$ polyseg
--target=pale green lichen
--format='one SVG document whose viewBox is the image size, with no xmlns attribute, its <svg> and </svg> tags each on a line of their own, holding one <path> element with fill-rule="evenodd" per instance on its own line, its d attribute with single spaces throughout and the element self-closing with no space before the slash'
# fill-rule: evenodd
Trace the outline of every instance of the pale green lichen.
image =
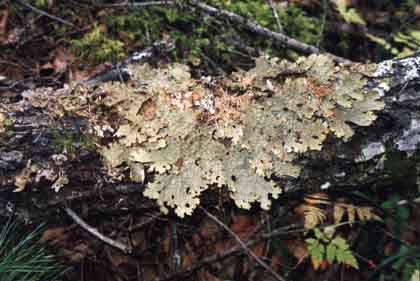
<svg viewBox="0 0 420 281">
<path fill-rule="evenodd" d="M 114 129 L 114 140 L 107 145 L 103 145 L 100 151 L 110 170 L 125 164 L 129 167 L 133 181 L 140 182 L 144 179 L 144 171 L 154 172 L 154 180 L 145 187 L 144 195 L 157 201 L 164 213 L 173 208 L 178 216 L 190 215 L 200 202 L 200 194 L 209 187 L 226 187 L 237 206 L 248 209 L 256 201 L 265 209 L 269 209 L 272 198 L 277 198 L 281 192 L 281 187 L 271 180 L 271 176 L 284 177 L 299 177 L 302 167 L 297 161 L 299 154 L 312 150 L 321 150 L 328 135 L 333 135 L 346 141 L 354 134 L 352 125 L 369 126 L 376 118 L 374 111 L 383 109 L 384 105 L 377 93 L 364 93 L 365 77 L 354 70 L 336 66 L 327 56 L 313 55 L 305 59 L 292 63 L 261 57 L 256 62 L 256 67 L 247 72 L 239 72 L 222 80 L 204 78 L 197 80 L 191 79 L 188 67 L 178 64 L 171 65 L 163 69 L 154 69 L 147 65 L 132 67 L 133 79 L 131 86 L 118 83 L 107 83 L 98 89 L 103 98 L 95 100 L 95 105 L 108 108 L 114 118 L 108 118 L 106 123 Z M 289 77 L 286 72 L 293 73 Z"/>
</svg>

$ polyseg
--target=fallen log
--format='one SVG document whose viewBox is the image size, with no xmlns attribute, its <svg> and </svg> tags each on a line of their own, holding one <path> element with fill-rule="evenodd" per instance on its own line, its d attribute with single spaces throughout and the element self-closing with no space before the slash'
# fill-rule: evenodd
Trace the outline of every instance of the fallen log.
<svg viewBox="0 0 420 281">
<path fill-rule="evenodd" d="M 43 88 L 23 91 L 18 99 L 3 98 L 0 110 L 0 181 L 3 204 L 22 202 L 28 207 L 26 197 L 38 209 L 52 205 L 47 202 L 64 202 L 56 196 L 80 191 L 73 188 L 102 190 L 134 183 L 138 188 L 136 192 L 156 201 L 164 213 L 173 208 L 178 216 L 191 215 L 200 202 L 200 194 L 208 188 L 223 188 L 238 206 L 247 209 L 256 201 L 265 209 L 270 208 L 271 201 L 288 192 L 350 189 L 388 184 L 394 180 L 384 166 L 388 153 L 416 154 L 420 140 L 420 98 L 416 90 L 419 80 L 420 53 L 410 57 L 369 65 L 341 65 L 322 55 L 312 55 L 295 63 L 262 57 L 257 59 L 255 69 L 234 73 L 229 77 L 203 77 L 197 80 L 191 77 L 188 67 L 178 64 L 167 65 L 159 69 L 131 60 L 124 64 L 125 82 L 108 80 L 120 80 L 121 75 L 106 75 L 90 80 L 84 85 L 59 89 Z M 406 181 L 415 184 L 417 180 L 417 162 L 409 159 L 404 174 Z"/>
</svg>

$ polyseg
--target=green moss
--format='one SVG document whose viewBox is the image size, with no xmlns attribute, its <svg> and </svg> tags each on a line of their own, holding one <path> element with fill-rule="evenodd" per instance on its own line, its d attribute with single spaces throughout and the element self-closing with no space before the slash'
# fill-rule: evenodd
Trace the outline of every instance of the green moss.
<svg viewBox="0 0 420 281">
<path fill-rule="evenodd" d="M 250 63 L 249 56 L 231 42 L 242 42 L 238 45 L 253 47 L 275 55 L 280 55 L 278 48 L 273 48 L 270 40 L 254 36 L 240 27 L 228 25 L 221 21 L 205 15 L 198 19 L 196 12 L 184 8 L 180 5 L 175 7 L 150 7 L 139 9 L 127 10 L 118 14 L 114 13 L 103 17 L 100 21 L 106 27 L 107 33 L 100 33 L 99 28 L 95 29 L 80 40 L 73 40 L 72 45 L 77 54 L 82 54 L 86 58 L 94 58 L 104 60 L 109 59 L 108 53 L 112 57 L 119 56 L 124 48 L 125 52 L 137 50 L 154 42 L 168 36 L 177 44 L 173 54 L 173 59 L 186 63 L 208 63 L 208 57 L 215 64 L 229 71 L 233 70 L 233 65 L 237 66 L 239 62 Z M 295 5 L 289 5 L 285 10 L 278 9 L 286 34 L 310 44 L 314 44 L 318 42 L 321 34 L 319 20 L 308 16 L 302 9 Z M 276 23 L 269 6 L 264 0 L 228 1 L 213 0 L 210 4 L 220 6 L 257 22 L 264 27 L 276 30 Z M 103 37 L 111 35 L 121 41 L 107 39 L 105 45 Z M 100 46 L 110 46 L 114 48 L 92 47 L 92 42 Z M 101 50 L 106 54 L 95 53 Z M 105 53 L 103 49 L 110 50 Z"/>
<path fill-rule="evenodd" d="M 86 34 L 80 39 L 71 40 L 71 51 L 77 56 L 81 59 L 91 61 L 97 63 L 108 61 L 113 61 L 121 59 L 125 56 L 124 47 L 124 43 L 119 40 L 115 40 L 108 37 L 107 33 L 103 32 L 99 26 L 95 26 L 90 32 Z"/>
<path fill-rule="evenodd" d="M 53 133 L 53 137 L 52 141 L 55 149 L 56 149 L 57 153 L 61 153 L 65 151 L 72 153 L 81 148 L 84 149 L 89 149 L 94 147 L 92 140 L 87 136 L 83 134 L 79 133 L 72 132 L 65 130 L 60 132 L 55 130 Z"/>
<path fill-rule="evenodd" d="M 321 24 L 319 19 L 312 17 L 307 16 L 304 10 L 299 7 L 295 5 L 291 5 L 285 10 L 279 10 L 279 16 L 285 29 L 285 32 L 290 36 L 303 42 L 310 44 L 316 44 L 320 38 L 321 32 L 320 28 Z"/>
<path fill-rule="evenodd" d="M 47 7 L 48 4 L 46 0 L 36 0 L 35 3 L 35 5 L 39 8 L 43 8 Z"/>
<path fill-rule="evenodd" d="M 404 9 L 409 10 L 410 10 L 414 9 L 417 4 L 417 0 L 403 0 L 405 1 L 400 1 L 402 2 L 401 5 Z"/>
<path fill-rule="evenodd" d="M 315 44 L 319 41 L 321 34 L 321 19 L 308 16 L 302 8 L 292 3 L 285 8 L 277 9 L 281 22 L 287 35 L 309 44 Z M 277 26 L 271 10 L 266 1 L 262 0 L 247 0 L 243 1 L 212 1 L 216 4 L 222 4 L 227 9 L 250 19 L 254 20 L 259 24 L 272 30 L 277 30 Z"/>
<path fill-rule="evenodd" d="M 16 132 L 15 131 L 13 128 L 14 120 L 13 118 L 7 117 L 0 112 L 0 144 L 5 145 L 10 138 L 15 135 Z"/>
</svg>

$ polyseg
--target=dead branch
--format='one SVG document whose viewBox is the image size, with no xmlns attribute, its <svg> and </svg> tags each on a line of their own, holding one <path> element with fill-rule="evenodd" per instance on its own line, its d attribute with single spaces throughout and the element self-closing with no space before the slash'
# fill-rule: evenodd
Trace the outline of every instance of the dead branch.
<svg viewBox="0 0 420 281">
<path fill-rule="evenodd" d="M 67 207 L 63 209 L 74 221 L 76 223 L 89 233 L 102 241 L 107 244 L 122 251 L 127 254 L 130 254 L 132 251 L 131 247 L 128 246 L 112 239 L 102 234 L 95 228 L 94 228 L 88 224 L 81 218 L 71 209 Z"/>
<path fill-rule="evenodd" d="M 244 253 L 244 248 L 242 245 L 238 245 L 226 250 L 221 253 L 217 253 L 208 257 L 204 258 L 198 262 L 190 266 L 183 271 L 177 272 L 163 278 L 158 279 L 155 281 L 164 281 L 177 280 L 182 277 L 188 276 L 199 269 L 209 264 L 222 261 L 232 256 L 238 255 Z M 248 248 L 261 241 L 261 239 L 268 239 L 280 235 L 285 235 L 296 232 L 301 232 L 305 231 L 302 227 L 302 225 L 291 224 L 283 227 L 278 228 L 269 233 L 265 233 L 260 235 L 251 240 L 246 241 L 242 241 Z M 297 230 L 294 228 L 299 228 Z"/>
<path fill-rule="evenodd" d="M 139 63 L 144 63 L 151 58 L 155 58 L 168 53 L 173 50 L 174 46 L 173 42 L 169 41 L 158 41 L 152 45 L 138 52 L 135 52 L 126 58 L 125 60 L 118 63 L 112 67 L 97 75 L 85 81 L 84 84 L 91 85 L 98 85 L 109 81 L 124 80 L 128 79 L 131 75 L 126 67 L 128 64 Z"/>
<path fill-rule="evenodd" d="M 243 26 L 250 31 L 261 36 L 266 37 L 272 39 L 276 42 L 301 52 L 305 54 L 318 53 L 324 53 L 328 55 L 337 62 L 345 64 L 349 64 L 353 63 L 349 60 L 329 53 L 323 52 L 319 49 L 315 47 L 299 41 L 281 33 L 275 32 L 263 27 L 258 24 L 232 12 L 222 9 L 211 6 L 196 0 L 192 0 L 189 5 L 207 14 L 221 18 L 230 20 L 230 21 Z"/>
<path fill-rule="evenodd" d="M 245 242 L 244 242 L 227 226 L 216 217 L 214 216 L 205 209 L 201 207 L 199 208 L 211 219 L 225 230 L 237 241 L 247 254 L 249 256 L 253 259 L 262 267 L 266 270 L 278 280 L 283 281 L 285 281 L 284 277 L 280 276 L 279 274 L 275 272 L 250 249 Z"/>
<path fill-rule="evenodd" d="M 218 253 L 211 256 L 205 258 L 183 270 L 184 271 L 176 272 L 163 278 L 158 279 L 155 281 L 162 281 L 179 280 L 180 277 L 184 277 L 189 275 L 206 265 L 221 261 L 229 257 L 240 254 L 244 252 L 244 248 L 240 245 L 238 245 L 227 250 L 221 253 Z M 248 247 L 253 245 L 259 241 L 258 239 L 245 242 Z"/>
<path fill-rule="evenodd" d="M 175 3 L 172 1 L 167 1 L 169 0 L 163 1 L 156 1 L 138 2 L 134 2 L 126 0 L 120 3 L 108 4 L 101 5 L 101 7 L 144 7 L 149 6 L 168 5 L 172 5 Z"/>
<path fill-rule="evenodd" d="M 16 0 L 18 3 L 27 8 L 32 10 L 37 13 L 41 15 L 49 18 L 69 26 L 74 27 L 74 24 L 68 21 L 53 15 L 46 12 L 35 7 L 31 5 L 25 1 L 21 0 Z"/>
<path fill-rule="evenodd" d="M 276 21 L 277 26 L 279 34 L 284 32 L 284 30 L 279 17 L 276 9 L 272 0 L 267 0 L 268 5 L 269 5 L 273 15 Z"/>
</svg>

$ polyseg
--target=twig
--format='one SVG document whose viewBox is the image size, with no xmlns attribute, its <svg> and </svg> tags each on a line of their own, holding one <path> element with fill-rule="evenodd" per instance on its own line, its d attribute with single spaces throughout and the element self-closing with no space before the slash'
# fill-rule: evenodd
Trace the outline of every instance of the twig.
<svg viewBox="0 0 420 281">
<path fill-rule="evenodd" d="M 190 266 L 184 270 L 179 272 L 176 272 L 170 275 L 160 279 L 155 280 L 160 281 L 179 280 L 180 277 L 186 276 L 206 265 L 208 264 L 212 264 L 218 261 L 220 261 L 232 256 L 235 255 L 242 253 L 244 251 L 243 246 L 239 245 L 234 247 L 233 247 L 221 253 L 217 253 L 211 256 L 205 258 L 194 264 Z M 253 240 L 245 242 L 245 243 L 248 247 L 253 245 L 260 240 L 257 239 Z"/>
<path fill-rule="evenodd" d="M 161 215 L 161 213 L 155 213 L 151 215 L 150 216 L 150 217 L 146 219 L 142 222 L 133 226 L 130 226 L 128 229 L 128 230 L 130 233 L 136 230 L 138 230 L 142 228 L 160 217 Z"/>
<path fill-rule="evenodd" d="M 210 66 L 214 68 L 216 72 L 220 75 L 226 75 L 226 72 L 219 66 L 209 57 L 204 53 L 204 52 L 200 54 L 203 59 L 207 61 Z"/>
<path fill-rule="evenodd" d="M 242 245 L 238 245 L 231 248 L 221 253 L 217 253 L 213 255 L 209 256 L 190 266 L 184 270 L 179 272 L 175 272 L 172 274 L 163 278 L 155 280 L 159 281 L 180 280 L 180 278 L 186 276 L 208 264 L 212 264 L 216 262 L 220 261 L 232 256 L 243 253 L 244 249 Z M 293 224 L 283 227 L 282 227 L 272 231 L 271 233 L 266 233 L 259 236 L 254 239 L 243 242 L 248 247 L 252 246 L 263 239 L 269 238 L 283 234 L 289 234 L 291 229 L 299 226 Z"/>
<path fill-rule="evenodd" d="M 177 272 L 180 270 L 181 266 L 181 257 L 178 240 L 178 236 L 176 224 L 175 222 L 171 220 L 170 223 L 170 228 L 172 247 L 172 258 L 175 272 Z"/>
<path fill-rule="evenodd" d="M 280 33 L 284 33 L 284 30 L 279 17 L 277 11 L 276 7 L 274 5 L 272 0 L 267 0 L 268 5 L 269 5 L 273 15 L 276 21 L 279 34 Z"/>
<path fill-rule="evenodd" d="M 111 68 L 104 71 L 82 82 L 91 86 L 100 84 L 105 82 L 119 80 L 125 80 L 131 77 L 130 71 L 127 69 L 127 65 L 136 63 L 138 64 L 146 62 L 148 59 L 162 55 L 168 53 L 174 49 L 174 43 L 171 41 L 164 41 L 166 40 L 156 42 L 151 46 L 144 49 L 138 52 L 133 53 L 127 58 L 123 61 L 116 64 Z"/>
<path fill-rule="evenodd" d="M 166 5 L 170 5 L 174 4 L 173 1 L 155 1 L 139 2 L 135 2 L 127 1 L 127 0 L 120 3 L 110 4 L 105 4 L 100 6 L 105 7 L 126 7 L 124 6 L 132 7 L 143 7 L 147 6 Z"/>
<path fill-rule="evenodd" d="M 189 5 L 211 15 L 222 18 L 225 18 L 235 23 L 243 25 L 247 29 L 252 32 L 262 36 L 270 38 L 279 43 L 306 54 L 317 53 L 325 53 L 337 62 L 345 64 L 353 64 L 350 60 L 337 56 L 327 52 L 323 52 L 319 49 L 315 47 L 299 41 L 280 33 L 272 31 L 260 25 L 241 16 L 226 10 L 214 7 L 200 2 L 196 0 L 190 0 Z"/>
<path fill-rule="evenodd" d="M 326 19 L 327 19 L 327 11 L 328 5 L 327 0 L 322 0 L 322 11 L 321 22 L 319 38 L 317 41 L 316 45 L 319 49 L 319 47 L 323 39 L 324 35 Z"/>
<path fill-rule="evenodd" d="M 92 227 L 89 225 L 82 219 L 71 209 L 65 206 L 64 210 L 74 221 L 76 223 L 80 226 L 85 230 L 91 234 L 105 243 L 109 245 L 122 251 L 127 254 L 130 254 L 132 250 L 131 247 L 126 246 L 126 245 L 112 239 L 100 233 L 97 229 Z"/>
<path fill-rule="evenodd" d="M 401 206 L 411 203 L 420 203 L 420 197 L 417 197 L 417 198 L 406 200 L 408 199 L 404 199 L 397 202 L 398 207 L 399 206 Z"/>
<path fill-rule="evenodd" d="M 214 216 L 205 209 L 201 207 L 199 208 L 210 218 L 216 223 L 224 229 L 236 240 L 249 256 L 255 260 L 258 264 L 272 274 L 276 279 L 281 281 L 285 281 L 285 279 L 277 273 L 275 272 L 263 261 L 250 249 L 246 243 L 242 241 L 236 233 L 235 233 L 227 226 L 216 217 Z"/>
<path fill-rule="evenodd" d="M 66 20 L 60 18 L 56 16 L 50 14 L 33 6 L 26 2 L 22 0 L 16 0 L 17 2 L 26 7 L 32 10 L 41 15 L 57 21 L 63 24 L 73 27 L 75 26 L 74 24 Z"/>
</svg>

